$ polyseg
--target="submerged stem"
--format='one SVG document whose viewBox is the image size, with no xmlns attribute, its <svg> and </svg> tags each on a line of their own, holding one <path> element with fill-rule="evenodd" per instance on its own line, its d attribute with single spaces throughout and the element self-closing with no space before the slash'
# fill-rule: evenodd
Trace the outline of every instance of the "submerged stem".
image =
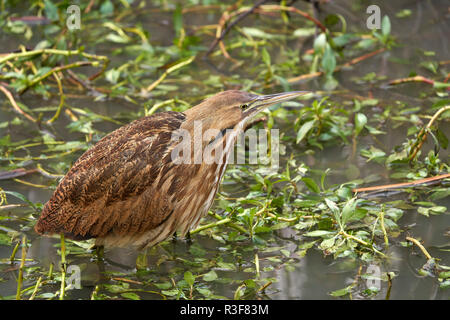
<svg viewBox="0 0 450 320">
<path fill-rule="evenodd" d="M 66 255 L 65 257 L 66 251 L 64 235 L 62 232 L 60 236 L 61 242 L 61 284 L 60 295 L 59 299 L 62 300 L 64 299 L 65 291 L 66 268 Z"/>
<path fill-rule="evenodd" d="M 20 300 L 21 298 L 21 291 L 23 280 L 23 271 L 25 263 L 26 253 L 26 236 L 23 236 L 22 241 L 22 254 L 21 261 L 19 269 L 18 282 L 17 287 L 16 300 Z"/>
</svg>

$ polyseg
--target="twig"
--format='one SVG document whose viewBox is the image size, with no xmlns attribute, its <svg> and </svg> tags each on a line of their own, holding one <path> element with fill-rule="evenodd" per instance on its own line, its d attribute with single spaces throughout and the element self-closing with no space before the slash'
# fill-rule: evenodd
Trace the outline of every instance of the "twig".
<svg viewBox="0 0 450 320">
<path fill-rule="evenodd" d="M 30 296 L 29 300 L 34 300 L 36 294 L 38 290 L 41 283 L 42 277 L 39 277 L 37 281 L 31 296 Z"/>
<path fill-rule="evenodd" d="M 430 79 L 424 77 L 420 75 L 416 75 L 418 76 L 403 78 L 397 79 L 389 81 L 389 85 L 396 85 L 411 82 L 423 82 L 429 84 L 434 85 L 434 81 Z"/>
<path fill-rule="evenodd" d="M 212 53 L 212 52 L 219 42 L 222 42 L 223 39 L 226 35 L 231 29 L 232 27 L 249 15 L 257 8 L 269 0 L 260 0 L 251 7 L 250 9 L 243 12 L 221 32 L 220 33 L 221 28 L 219 23 L 219 26 L 216 32 L 221 34 L 219 36 L 216 34 L 216 37 L 208 50 L 205 55 L 206 56 L 207 56 Z M 221 22 L 226 16 L 226 12 L 225 12 L 221 19 Z"/>
<path fill-rule="evenodd" d="M 387 273 L 388 282 L 388 286 L 385 298 L 385 300 L 389 300 L 390 298 L 391 291 L 392 287 L 392 279 L 390 273 Z"/>
<path fill-rule="evenodd" d="M 81 49 L 75 50 L 70 50 L 48 49 L 41 49 L 37 50 L 33 50 L 15 53 L 8 54 L 2 58 L 0 58 L 0 64 L 13 59 L 18 58 L 44 54 L 51 54 L 62 55 L 67 56 L 80 55 L 86 58 L 91 59 L 102 60 L 104 64 L 108 64 L 109 60 L 107 56 L 104 56 L 86 53 L 80 50 Z"/>
<path fill-rule="evenodd" d="M 19 107 L 16 102 L 13 96 L 10 91 L 0 84 L 0 89 L 6 96 L 15 110 L 19 113 L 21 114 L 28 119 L 33 122 L 34 122 L 38 121 L 30 115 L 28 114 Z"/>
<path fill-rule="evenodd" d="M 10 257 L 10 263 L 12 264 L 14 263 L 16 254 L 21 243 L 19 240 L 14 248 L 12 253 Z"/>
<path fill-rule="evenodd" d="M 245 234 L 249 233 L 247 231 L 247 230 L 240 226 L 232 222 L 230 222 L 229 221 L 228 226 L 233 228 Z M 211 213 L 209 214 L 218 220 L 223 220 L 224 218 L 220 216 L 216 213 Z"/>
<path fill-rule="evenodd" d="M 190 64 L 195 58 L 195 56 L 191 56 L 190 58 L 183 60 L 169 68 L 155 81 L 151 84 L 145 89 L 143 90 L 145 94 L 146 94 L 151 91 L 155 88 L 171 73 L 181 68 L 186 65 Z"/>
<path fill-rule="evenodd" d="M 358 193 L 362 192 L 377 191 L 385 190 L 402 188 L 413 187 L 436 181 L 442 180 L 448 178 L 450 178 L 450 172 L 449 174 L 445 174 L 428 178 L 421 179 L 409 182 L 393 184 L 389 184 L 385 185 L 362 188 L 359 188 L 353 189 L 353 192 Z"/>
<path fill-rule="evenodd" d="M 75 55 L 80 55 L 88 59 L 93 59 L 98 60 L 90 63 L 96 67 L 98 63 L 101 60 L 103 65 L 101 70 L 95 74 L 89 77 L 90 82 L 95 79 L 104 73 L 109 63 L 109 58 L 106 56 L 91 54 L 83 52 L 82 49 L 74 50 L 66 50 L 52 49 L 48 48 L 46 49 L 32 50 L 15 53 L 11 53 L 4 56 L 0 59 L 0 65 L 13 59 L 25 57 L 29 57 L 37 55 L 46 54 L 51 54 L 67 56 L 69 57 Z"/>
<path fill-rule="evenodd" d="M 380 53 L 384 52 L 387 48 L 381 48 L 371 52 L 370 52 L 359 57 L 353 59 L 343 64 L 336 67 L 334 71 L 335 72 L 339 71 L 344 68 L 354 65 L 371 57 Z M 303 80 L 313 78 L 315 78 L 323 75 L 324 73 L 323 71 L 319 71 L 313 73 L 301 75 L 300 76 L 287 79 L 288 84 L 289 83 L 294 83 Z"/>
<path fill-rule="evenodd" d="M 126 282 L 139 285 L 141 285 L 144 283 L 137 281 L 133 280 L 120 277 L 112 277 L 111 280 Z"/>
<path fill-rule="evenodd" d="M 46 185 L 36 184 L 26 181 L 19 179 L 13 179 L 13 181 L 29 186 L 37 188 L 42 188 L 47 189 L 49 186 Z"/>
<path fill-rule="evenodd" d="M 272 281 L 268 281 L 267 283 L 260 287 L 257 291 L 257 293 L 262 292 L 264 292 L 265 289 L 272 284 Z"/>
<path fill-rule="evenodd" d="M 295 7 L 289 7 L 277 5 L 265 5 L 267 6 L 263 6 L 263 9 L 278 11 L 279 10 L 286 11 L 294 13 L 296 13 L 311 21 L 319 28 L 325 33 L 328 31 L 326 27 L 318 20 L 307 13 Z"/>
<path fill-rule="evenodd" d="M 343 68 L 348 67 L 352 65 L 356 64 L 382 52 L 386 51 L 386 48 L 380 48 L 372 52 L 370 52 L 359 57 L 355 58 L 344 64 L 336 68 L 337 71 Z"/>
<path fill-rule="evenodd" d="M 418 246 L 425 256 L 426 256 L 427 260 L 433 259 L 432 257 L 425 248 L 419 241 L 414 238 L 410 237 L 406 237 L 406 241 L 407 240 L 413 243 L 417 246 Z"/>
<path fill-rule="evenodd" d="M 226 224 L 232 221 L 231 220 L 230 218 L 226 218 L 221 220 L 220 220 L 216 222 L 210 223 L 199 227 L 194 230 L 190 231 L 190 233 L 191 235 L 199 232 L 203 230 L 215 227 L 224 224 Z"/>
<path fill-rule="evenodd" d="M 43 169 L 41 165 L 38 162 L 37 167 L 37 169 L 35 169 L 45 177 L 52 179 L 59 179 L 63 177 L 64 175 L 53 174 Z"/>
<path fill-rule="evenodd" d="M 26 236 L 23 236 L 22 241 L 22 254 L 21 261 L 19 269 L 18 282 L 17 287 L 16 300 L 20 300 L 21 298 L 21 290 L 23 279 L 23 270 L 24 268 L 27 248 L 26 240 Z"/>
<path fill-rule="evenodd" d="M 8 171 L 0 171 L 0 180 L 5 180 L 19 177 L 23 176 L 37 172 L 37 169 L 31 169 L 27 170 L 23 168 L 18 168 L 20 169 L 15 169 Z"/>
<path fill-rule="evenodd" d="M 56 72 L 52 74 L 57 82 L 57 83 L 60 96 L 60 102 L 56 111 L 53 117 L 46 122 L 49 124 L 50 124 L 57 120 L 63 107 L 65 99 L 64 93 L 62 88 L 62 84 L 60 79 Z"/>
<path fill-rule="evenodd" d="M 97 61 L 79 61 L 66 65 L 56 67 L 50 70 L 46 73 L 34 79 L 23 89 L 18 93 L 22 93 L 25 91 L 30 87 L 31 87 L 45 79 L 51 75 L 60 71 L 62 71 L 68 69 L 82 66 L 91 65 L 95 67 L 98 66 L 99 62 Z"/>
<path fill-rule="evenodd" d="M 260 269 L 259 258 L 257 253 L 255 253 L 255 263 L 256 277 L 259 278 L 260 278 Z"/>
<path fill-rule="evenodd" d="M 413 145 L 412 150 L 409 157 L 409 161 L 412 161 L 415 157 L 425 141 L 428 133 L 430 129 L 433 124 L 441 114 L 448 110 L 450 110 L 450 104 L 439 109 L 433 116 L 430 120 L 425 128 L 422 128 L 417 137 L 416 143 Z"/>
<path fill-rule="evenodd" d="M 231 13 L 227 12 L 229 11 L 224 12 L 218 24 L 216 32 L 216 37 L 209 49 L 205 55 L 205 57 L 209 55 L 219 43 L 221 50 L 225 57 L 233 60 L 226 51 L 225 47 L 222 41 L 224 37 L 235 24 L 244 18 L 249 14 L 253 12 L 263 12 L 284 11 L 296 13 L 306 18 L 311 21 L 324 32 L 326 33 L 327 31 L 326 27 L 318 20 L 313 17 L 307 13 L 301 10 L 294 7 L 289 7 L 278 5 L 261 5 L 266 1 L 260 1 L 250 8 L 246 7 L 235 11 Z M 225 30 L 223 29 L 227 21 L 237 15 L 239 15 Z"/>
<path fill-rule="evenodd" d="M 380 214 L 380 223 L 384 238 L 386 249 L 389 245 L 389 241 L 388 238 L 387 233 L 384 222 L 384 211 L 381 211 Z"/>
<path fill-rule="evenodd" d="M 343 230 L 339 232 L 339 234 L 344 236 L 345 238 L 354 240 L 355 241 L 363 245 L 364 246 L 371 248 L 373 251 L 384 257 L 386 257 L 386 255 L 375 248 L 374 246 L 367 242 L 361 239 L 350 234 L 349 234 Z"/>
<path fill-rule="evenodd" d="M 65 256 L 66 252 L 64 235 L 62 232 L 60 236 L 61 242 L 61 246 L 60 250 L 61 256 L 61 282 L 60 295 L 59 300 L 63 300 L 64 299 L 65 291 L 66 270 L 66 258 Z"/>
</svg>

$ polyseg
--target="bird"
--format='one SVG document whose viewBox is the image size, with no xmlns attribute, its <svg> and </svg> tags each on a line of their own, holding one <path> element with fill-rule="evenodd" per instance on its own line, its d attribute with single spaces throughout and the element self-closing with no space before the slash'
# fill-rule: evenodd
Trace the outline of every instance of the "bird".
<svg viewBox="0 0 450 320">
<path fill-rule="evenodd" d="M 184 112 L 166 111 L 143 117 L 121 127 L 106 135 L 79 157 L 59 183 L 51 198 L 44 206 L 34 229 L 40 235 L 59 234 L 73 240 L 95 239 L 95 245 L 103 247 L 133 247 L 140 250 L 156 245 L 177 233 L 183 237 L 196 227 L 212 205 L 228 163 L 229 156 L 238 136 L 258 113 L 269 106 L 307 94 L 307 91 L 294 91 L 265 95 L 261 95 L 238 90 L 228 90 L 216 94 Z M 180 141 L 184 132 L 193 137 L 200 125 L 203 131 L 218 132 L 209 139 L 197 138 L 183 145 Z M 200 151 L 215 145 L 211 154 L 220 161 L 196 161 Z M 197 141 L 202 148 L 194 147 Z"/>
</svg>

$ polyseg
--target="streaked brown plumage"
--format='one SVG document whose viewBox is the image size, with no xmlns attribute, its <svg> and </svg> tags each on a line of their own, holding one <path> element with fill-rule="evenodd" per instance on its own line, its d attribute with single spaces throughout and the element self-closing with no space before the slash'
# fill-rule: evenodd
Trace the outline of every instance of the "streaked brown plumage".
<svg viewBox="0 0 450 320">
<path fill-rule="evenodd" d="M 96 238 L 96 245 L 115 246 L 136 246 L 140 248 L 153 245 L 167 238 L 177 231 L 183 236 L 191 229 L 196 227 L 212 204 L 227 163 L 228 156 L 237 136 L 251 118 L 264 108 L 275 103 L 291 99 L 306 92 L 293 92 L 274 95 L 261 96 L 240 91 L 232 90 L 219 93 L 185 112 L 163 112 L 137 120 L 114 131 L 103 138 L 79 158 L 61 181 L 50 200 L 46 203 L 35 227 L 36 232 L 43 234 L 64 233 L 68 238 L 79 239 Z M 224 158 L 222 163 L 194 163 L 195 148 L 191 148 L 190 163 L 176 163 L 171 159 L 172 151 L 179 142 L 171 138 L 173 133 L 184 128 L 194 137 L 194 123 L 201 123 L 203 132 L 209 129 L 227 130 L 225 134 L 217 139 L 202 142 L 202 150 L 210 143 L 223 144 L 223 153 L 216 156 Z"/>
</svg>

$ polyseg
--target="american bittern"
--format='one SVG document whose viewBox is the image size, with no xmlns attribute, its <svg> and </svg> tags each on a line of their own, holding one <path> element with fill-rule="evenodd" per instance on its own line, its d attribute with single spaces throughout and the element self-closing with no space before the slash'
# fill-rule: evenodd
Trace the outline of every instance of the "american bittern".
<svg viewBox="0 0 450 320">
<path fill-rule="evenodd" d="M 257 95 L 235 90 L 220 93 L 184 112 L 163 112 L 139 119 L 108 134 L 80 157 L 60 182 L 51 199 L 47 202 L 35 227 L 36 232 L 43 234 L 61 233 L 70 238 L 80 240 L 96 238 L 96 246 L 135 246 L 139 248 L 155 245 L 178 231 L 183 236 L 191 229 L 196 227 L 202 217 L 206 215 L 212 204 L 226 167 L 228 158 L 238 135 L 255 115 L 268 106 L 297 97 L 306 93 L 299 91 L 268 95 Z M 202 150 L 212 144 L 222 145 L 220 154 L 216 154 L 222 161 L 199 162 L 194 161 L 196 156 L 195 146 L 185 162 L 173 161 L 173 151 L 179 143 L 173 136 L 176 131 L 184 130 L 194 136 L 195 126 L 200 123 L 203 130 L 216 129 L 221 134 L 211 140 L 201 141 Z"/>
</svg>

